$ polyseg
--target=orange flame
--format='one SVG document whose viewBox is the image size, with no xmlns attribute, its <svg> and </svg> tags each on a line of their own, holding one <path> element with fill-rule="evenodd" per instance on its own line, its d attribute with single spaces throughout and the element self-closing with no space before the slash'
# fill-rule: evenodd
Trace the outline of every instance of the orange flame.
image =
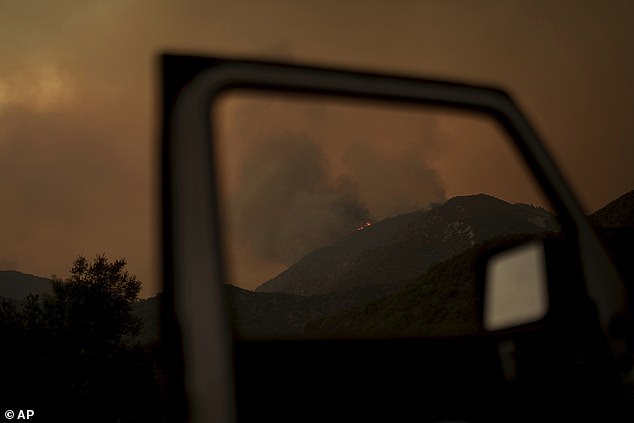
<svg viewBox="0 0 634 423">
<path fill-rule="evenodd" d="M 372 226 L 372 223 L 370 222 L 366 222 L 356 228 L 357 231 L 361 231 L 366 229 L 371 226 Z"/>
</svg>

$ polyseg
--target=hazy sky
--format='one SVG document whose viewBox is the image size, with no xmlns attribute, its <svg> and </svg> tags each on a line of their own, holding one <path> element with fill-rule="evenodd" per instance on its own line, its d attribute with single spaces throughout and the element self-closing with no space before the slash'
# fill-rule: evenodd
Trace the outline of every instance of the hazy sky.
<svg viewBox="0 0 634 423">
<path fill-rule="evenodd" d="M 632 111 L 634 107 L 634 39 L 630 28 L 634 18 L 634 6 L 631 2 L 525 1 L 398 2 L 398 7 L 383 1 L 259 1 L 248 2 L 214 1 L 113 0 L 106 2 L 66 1 L 0 1 L 0 266 L 38 275 L 66 275 L 73 259 L 81 253 L 90 257 L 102 252 L 111 257 L 127 257 L 130 269 L 145 283 L 143 295 L 150 295 L 159 290 L 157 264 L 157 106 L 156 53 L 166 50 L 269 58 L 454 79 L 500 86 L 509 90 L 533 122 L 590 212 L 634 187 Z"/>
</svg>

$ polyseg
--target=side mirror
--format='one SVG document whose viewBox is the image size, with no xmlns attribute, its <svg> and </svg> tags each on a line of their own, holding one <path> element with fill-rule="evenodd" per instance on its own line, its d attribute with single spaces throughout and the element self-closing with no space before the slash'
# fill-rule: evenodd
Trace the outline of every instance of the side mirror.
<svg viewBox="0 0 634 423">
<path fill-rule="evenodd" d="M 485 264 L 484 285 L 483 322 L 484 330 L 493 331 L 507 329 L 539 321 L 545 317 L 549 309 L 548 284 L 547 278 L 545 249 L 543 241 L 533 240 L 504 250 L 490 257 Z"/>
</svg>

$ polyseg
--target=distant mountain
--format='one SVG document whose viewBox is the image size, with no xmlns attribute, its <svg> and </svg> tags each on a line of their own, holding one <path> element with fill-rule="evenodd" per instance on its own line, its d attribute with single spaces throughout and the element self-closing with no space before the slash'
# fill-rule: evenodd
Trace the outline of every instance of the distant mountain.
<svg viewBox="0 0 634 423">
<path fill-rule="evenodd" d="M 450 257 L 480 242 L 497 236 L 518 233 L 534 233 L 557 230 L 558 226 L 553 216 L 543 209 L 523 204 L 512 204 L 485 194 L 456 197 L 433 209 L 400 215 L 380 221 L 365 229 L 351 234 L 331 246 L 317 250 L 307 255 L 281 274 L 259 286 L 256 292 L 277 292 L 300 295 L 317 295 L 344 289 L 353 289 L 361 286 L 380 285 L 408 281 L 420 276 L 432 265 Z"/>
<path fill-rule="evenodd" d="M 609 203 L 591 215 L 592 220 L 600 226 L 606 228 L 627 227 L 634 228 L 634 190 L 632 190 Z"/>
<path fill-rule="evenodd" d="M 605 242 L 607 247 L 610 252 L 615 263 L 626 283 L 630 288 L 630 302 L 634 304 L 634 263 L 632 259 L 632 251 L 634 251 L 634 190 L 633 190 L 612 201 L 591 215 L 591 220 L 597 224 Z"/>
<path fill-rule="evenodd" d="M 433 266 L 423 275 L 401 290 L 376 300 L 311 321 L 306 326 L 306 336 L 329 337 L 411 337 L 440 335 L 444 336 L 453 333 L 475 333 L 479 331 L 478 301 L 479 297 L 476 290 L 473 267 L 477 259 L 483 252 L 506 243 L 513 243 L 523 238 L 523 235 L 510 235 L 489 240 Z M 631 259 L 631 253 L 634 249 L 634 190 L 606 205 L 591 216 L 600 229 L 616 263 L 629 286 L 634 288 L 634 266 Z M 634 302 L 634 289 L 629 292 L 630 300 Z"/>
<path fill-rule="evenodd" d="M 35 295 L 43 294 L 51 291 L 52 287 L 52 282 L 50 279 L 23 273 L 13 270 L 6 270 L 4 271 L 0 271 L 0 297 L 2 297 L 13 300 L 22 301 L 31 293 Z"/>
</svg>

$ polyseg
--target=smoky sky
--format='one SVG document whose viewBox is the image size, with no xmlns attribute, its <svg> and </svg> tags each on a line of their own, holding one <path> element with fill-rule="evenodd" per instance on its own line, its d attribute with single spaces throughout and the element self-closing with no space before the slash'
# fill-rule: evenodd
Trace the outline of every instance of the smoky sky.
<svg viewBox="0 0 634 423">
<path fill-rule="evenodd" d="M 77 254 L 128 258 L 129 268 L 143 283 L 143 296 L 160 292 L 158 198 L 158 103 L 157 54 L 166 51 L 265 58 L 365 70 L 441 78 L 502 87 L 508 90 L 527 114 L 589 212 L 633 188 L 634 126 L 630 115 L 634 107 L 634 39 L 631 35 L 634 7 L 631 2 L 532 1 L 434 2 L 401 1 L 398 5 L 372 0 L 360 4 L 329 1 L 264 0 L 260 2 L 150 0 L 95 2 L 62 0 L 34 2 L 0 1 L 0 259 L 4 264 L 19 263 L 20 271 L 45 276 L 55 273 L 64 277 Z M 338 140 L 323 139 L 318 131 L 308 133 L 306 138 L 318 143 L 325 158 L 328 185 L 312 190 L 333 202 L 356 198 L 372 219 L 418 203 L 413 199 L 380 189 L 382 180 L 377 175 L 391 168 L 424 177 L 418 198 L 452 196 L 461 184 L 475 184 L 475 177 L 449 172 L 437 150 L 394 149 L 394 139 L 379 128 L 356 139 L 339 134 Z M 490 150 L 465 156 L 457 169 L 468 167 L 488 178 L 485 170 L 496 163 Z M 370 185 L 353 176 L 364 174 L 363 164 L 374 157 L 385 158 L 385 169 L 366 175 L 379 180 Z M 381 210 L 380 192 L 403 200 L 398 208 Z M 408 155 L 425 154 L 424 160 L 397 167 Z M 512 191 L 515 181 L 508 176 L 506 191 Z M 237 165 L 249 153 L 234 154 Z M 303 117 L 317 123 L 321 117 L 317 114 Z M 263 138 L 280 136 L 275 130 Z M 343 138 L 350 140 L 342 147 L 339 142 Z"/>
</svg>

